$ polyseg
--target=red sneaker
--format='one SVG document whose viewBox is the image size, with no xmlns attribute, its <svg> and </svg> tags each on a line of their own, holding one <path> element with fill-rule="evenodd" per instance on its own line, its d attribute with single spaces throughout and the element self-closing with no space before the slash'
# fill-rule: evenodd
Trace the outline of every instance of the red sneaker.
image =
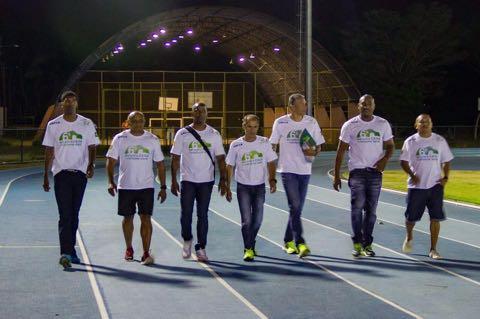
<svg viewBox="0 0 480 319">
<path fill-rule="evenodd" d="M 149 252 L 144 252 L 143 257 L 142 255 L 141 261 L 142 265 L 150 265 L 154 263 L 154 259 L 153 256 L 151 256 Z"/>
<path fill-rule="evenodd" d="M 126 249 L 124 259 L 127 261 L 133 261 L 134 259 L 134 251 L 132 247 L 130 247 Z"/>
</svg>

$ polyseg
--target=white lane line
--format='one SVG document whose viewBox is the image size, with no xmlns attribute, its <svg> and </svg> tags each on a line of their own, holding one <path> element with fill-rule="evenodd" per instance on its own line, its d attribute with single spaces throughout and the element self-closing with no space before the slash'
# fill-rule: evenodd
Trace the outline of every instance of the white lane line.
<svg viewBox="0 0 480 319">
<path fill-rule="evenodd" d="M 300 259 L 311 264 L 319 268 L 333 276 L 343 281 L 357 289 L 385 303 L 415 318 L 422 318 L 421 316 L 401 306 L 396 303 L 385 298 L 359 285 L 337 273 L 333 271 L 321 264 L 308 259 L 309 258 L 304 258 Z M 223 218 L 241 227 L 241 224 L 227 217 L 213 209 L 209 208 L 210 211 Z M 257 236 L 262 238 L 267 241 L 282 249 L 284 249 L 282 245 L 274 241 L 263 235 L 259 234 Z"/>
<path fill-rule="evenodd" d="M 34 249 L 39 248 L 57 248 L 57 249 L 61 246 L 55 245 L 0 245 L 0 248 L 3 249 L 30 249 L 30 248 Z"/>
<path fill-rule="evenodd" d="M 79 245 L 82 256 L 88 276 L 98 308 L 100 315 L 101 319 L 109 319 L 109 315 L 107 310 L 105 304 L 103 297 L 100 291 L 99 286 L 94 274 L 83 240 L 79 229 L 77 235 L 77 241 Z"/>
<path fill-rule="evenodd" d="M 268 317 L 238 292 L 231 286 L 219 275 L 209 266 L 202 262 L 198 263 L 206 270 L 225 288 L 237 298 L 261 319 L 268 319 Z M 167 230 L 155 220 L 152 217 L 152 223 L 168 236 L 171 240 L 175 242 L 179 247 L 183 247 L 182 243 L 179 241 Z M 192 257 L 196 260 L 196 256 L 192 253 Z"/>
<path fill-rule="evenodd" d="M 38 172 L 34 173 L 31 173 L 20 176 L 17 177 L 9 181 L 5 188 L 1 197 L 0 198 L 0 206 L 2 206 L 6 197 L 6 195 L 9 190 L 12 183 L 24 177 L 36 174 L 38 174 Z"/>
<path fill-rule="evenodd" d="M 373 243 L 373 245 L 380 248 L 395 254 L 411 260 L 415 261 L 419 263 L 430 267 L 447 273 L 460 279 L 467 281 L 476 285 L 480 287 L 480 282 L 454 272 L 443 267 L 420 260 L 405 254 L 401 253 L 382 245 Z M 346 236 L 351 237 L 350 234 L 344 232 L 340 230 L 334 228 L 314 221 L 304 217 L 300 218 L 305 221 L 313 224 L 333 231 Z M 274 206 L 267 204 L 264 205 L 284 213 L 288 215 L 289 212 Z"/>
<path fill-rule="evenodd" d="M 27 199 L 22 201 L 26 202 L 46 202 L 46 200 L 40 199 Z"/>
<path fill-rule="evenodd" d="M 340 209 L 345 211 L 350 212 L 350 209 L 340 206 L 336 205 L 326 202 L 315 199 L 312 198 L 307 196 L 306 199 L 315 202 L 329 206 Z M 438 237 L 440 238 L 455 242 L 475 248 L 480 249 L 480 246 L 455 239 L 441 235 Z M 377 217 L 378 220 L 404 228 L 406 226 L 392 221 Z M 430 233 L 414 227 L 414 231 L 430 235 Z M 285 192 L 285 191 L 281 189 L 277 189 L 278 191 Z"/>
<path fill-rule="evenodd" d="M 448 220 L 463 223 L 468 224 L 473 226 L 480 227 L 480 224 L 475 223 L 457 219 L 446 216 Z M 340 192 L 326 188 L 311 184 L 308 185 L 310 186 L 324 190 L 325 190 L 339 194 L 349 197 L 350 195 L 346 193 Z M 377 202 L 385 205 L 389 205 L 395 207 L 401 208 L 405 210 L 406 208 L 407 207 L 395 204 L 382 201 L 379 201 Z M 407 193 L 402 193 L 405 194 Z"/>
</svg>

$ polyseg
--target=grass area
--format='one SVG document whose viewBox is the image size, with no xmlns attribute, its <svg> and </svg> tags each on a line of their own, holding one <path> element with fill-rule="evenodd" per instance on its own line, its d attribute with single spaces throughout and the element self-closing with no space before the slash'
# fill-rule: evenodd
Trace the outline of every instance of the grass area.
<svg viewBox="0 0 480 319">
<path fill-rule="evenodd" d="M 445 199 L 480 205 L 480 171 L 456 170 L 451 170 L 449 177 L 449 181 L 446 186 L 445 191 Z M 407 183 L 406 185 L 407 175 L 401 170 L 388 170 L 384 172 L 383 181 L 383 187 L 385 188 L 402 191 L 407 191 Z M 348 178 L 348 171 L 341 176 L 344 178 Z"/>
</svg>

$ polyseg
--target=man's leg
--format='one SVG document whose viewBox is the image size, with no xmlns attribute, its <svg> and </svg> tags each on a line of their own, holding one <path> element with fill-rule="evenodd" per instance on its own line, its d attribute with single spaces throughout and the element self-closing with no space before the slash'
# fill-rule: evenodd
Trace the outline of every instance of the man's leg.
<svg viewBox="0 0 480 319">
<path fill-rule="evenodd" d="M 365 216 L 363 220 L 362 231 L 364 240 L 363 245 L 365 248 L 369 248 L 373 242 L 373 232 L 377 217 L 376 212 L 379 196 L 381 191 L 382 177 L 382 173 L 375 171 L 367 171 L 366 190 Z"/>
<path fill-rule="evenodd" d="M 214 182 L 210 182 L 206 183 L 199 183 L 196 185 L 197 189 L 195 198 L 197 203 L 197 238 L 198 242 L 195 246 L 195 250 L 205 249 L 207 243 L 208 225 L 208 212 L 211 195 Z"/>
<path fill-rule="evenodd" d="M 363 241 L 362 229 L 363 211 L 365 206 L 366 198 L 366 192 L 364 172 L 359 170 L 352 170 L 350 174 L 348 183 L 351 190 L 351 220 L 353 234 L 352 239 L 356 251 L 359 245 L 361 245 Z"/>
<path fill-rule="evenodd" d="M 180 197 L 181 207 L 181 219 L 180 217 L 181 225 L 181 234 L 184 241 L 191 241 L 193 236 L 192 235 L 192 231 L 191 227 L 192 221 L 192 217 L 196 191 L 195 188 L 195 184 L 191 182 L 185 181 L 181 181 L 181 193 Z"/>
<path fill-rule="evenodd" d="M 252 204 L 252 212 L 251 237 L 251 248 L 255 249 L 255 240 L 261 226 L 263 219 L 264 208 L 265 198 L 265 193 L 266 193 L 264 184 L 257 186 L 253 187 L 254 194 Z"/>
<path fill-rule="evenodd" d="M 140 232 L 142 240 L 144 255 L 142 258 L 144 260 L 149 253 L 151 241 L 152 231 L 151 215 L 153 214 L 153 210 L 155 193 L 154 188 L 150 188 L 137 191 L 137 199 L 139 214 L 141 221 L 141 225 Z"/>
<path fill-rule="evenodd" d="M 408 189 L 407 198 L 406 196 L 407 205 L 405 213 L 406 237 L 403 243 L 402 248 L 403 253 L 409 253 L 412 251 L 413 235 L 413 230 L 416 222 L 421 220 L 423 214 L 426 206 L 426 194 L 427 190 L 419 189 Z"/>
<path fill-rule="evenodd" d="M 441 258 L 436 249 L 439 236 L 440 228 L 440 221 L 446 220 L 446 216 L 443 209 L 444 187 L 438 184 L 428 190 L 429 196 L 427 201 L 427 205 L 430 217 L 430 224 L 431 244 L 429 256 L 432 258 L 437 259 Z"/>
<path fill-rule="evenodd" d="M 432 220 L 430 223 L 431 242 L 430 252 L 431 251 L 436 251 L 436 248 L 438 240 L 440 229 L 440 223 L 441 222 Z"/>
<path fill-rule="evenodd" d="M 54 188 L 59 214 L 58 228 L 60 245 L 60 251 L 61 255 L 67 255 L 71 256 L 73 252 L 72 241 L 72 230 L 73 208 L 72 198 L 73 190 L 71 182 L 67 172 L 61 171 L 54 176 Z"/>
<path fill-rule="evenodd" d="M 75 263 L 79 263 L 80 261 L 78 258 L 75 248 L 76 242 L 76 236 L 78 228 L 79 222 L 79 212 L 82 204 L 85 191 L 87 183 L 87 179 L 84 173 L 79 172 L 71 176 L 73 180 L 74 177 L 75 182 L 72 189 L 73 205 L 72 227 L 71 231 L 72 237 L 71 239 L 72 243 L 72 261 Z"/>
<path fill-rule="evenodd" d="M 301 215 L 304 205 L 308 189 L 308 185 L 310 177 L 310 175 L 297 175 L 299 190 L 299 197 L 300 201 L 299 205 L 297 209 L 297 214 L 296 214 L 292 224 L 292 229 L 294 236 L 297 245 L 301 243 L 305 243 L 303 236 L 303 228 L 302 224 Z"/>
<path fill-rule="evenodd" d="M 130 215 L 128 216 L 124 216 L 122 222 L 122 228 L 124 236 L 126 247 L 126 249 L 131 249 L 132 247 L 132 240 L 134 229 L 134 225 L 133 221 L 134 219 L 134 215 Z"/>
<path fill-rule="evenodd" d="M 251 196 L 248 186 L 243 184 L 237 183 L 237 199 L 239 206 L 241 217 L 241 224 L 242 222 L 241 230 L 244 243 L 244 249 L 251 249 L 250 232 L 252 221 Z"/>
<path fill-rule="evenodd" d="M 298 213 L 299 208 L 301 203 L 299 191 L 299 185 L 297 177 L 296 179 L 296 174 L 288 173 L 281 173 L 282 181 L 286 194 L 289 207 L 289 218 L 286 229 L 284 238 L 284 242 L 288 243 L 294 240 L 293 228 L 292 226 L 294 217 L 293 216 Z"/>
</svg>

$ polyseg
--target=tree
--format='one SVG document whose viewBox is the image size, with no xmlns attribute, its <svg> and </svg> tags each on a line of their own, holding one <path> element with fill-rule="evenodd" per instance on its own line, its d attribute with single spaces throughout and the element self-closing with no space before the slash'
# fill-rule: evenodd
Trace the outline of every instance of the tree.
<svg viewBox="0 0 480 319">
<path fill-rule="evenodd" d="M 344 32 L 344 63 L 360 89 L 373 95 L 376 99 L 377 105 L 381 105 L 379 112 L 384 114 L 393 122 L 397 124 L 411 123 L 413 117 L 421 111 L 426 100 L 437 97 L 441 95 L 446 73 L 445 67 L 463 58 L 463 53 L 459 48 L 458 31 L 452 22 L 452 12 L 447 6 L 436 3 L 426 4 L 417 4 L 410 7 L 405 12 L 398 12 L 386 10 L 374 10 L 365 13 L 359 25 L 352 31 Z"/>
</svg>

